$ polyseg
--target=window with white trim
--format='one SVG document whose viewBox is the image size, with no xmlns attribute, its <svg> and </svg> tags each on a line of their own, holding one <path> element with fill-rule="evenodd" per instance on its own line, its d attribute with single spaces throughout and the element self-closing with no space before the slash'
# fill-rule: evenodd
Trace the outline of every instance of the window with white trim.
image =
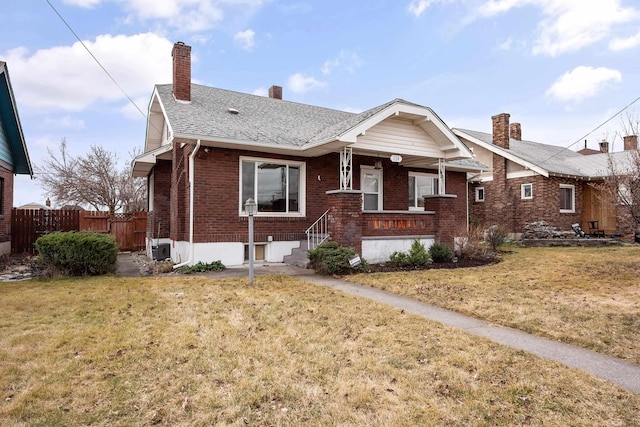
<svg viewBox="0 0 640 427">
<path fill-rule="evenodd" d="M 383 203 L 382 182 L 383 176 L 382 169 L 376 169 L 372 167 L 365 166 L 361 166 L 361 190 L 363 194 L 363 210 L 382 210 Z"/>
<path fill-rule="evenodd" d="M 533 199 L 533 186 L 531 183 L 521 184 L 521 199 Z"/>
<path fill-rule="evenodd" d="M 437 194 L 438 188 L 438 174 L 430 174 L 414 172 L 409 172 L 409 210 L 422 210 L 424 207 L 424 198 L 425 196 Z"/>
<path fill-rule="evenodd" d="M 575 213 L 575 186 L 567 184 L 560 184 L 560 213 Z"/>
<path fill-rule="evenodd" d="M 240 191 L 241 197 L 239 201 L 240 207 L 240 212 L 244 214 L 244 205 L 247 199 L 253 198 L 258 206 L 258 214 L 304 214 L 304 178 L 305 164 L 301 162 L 292 162 L 279 160 L 242 158 L 240 164 L 241 187 Z"/>
<path fill-rule="evenodd" d="M 478 202 L 484 202 L 485 198 L 485 191 L 484 187 L 476 187 L 475 190 L 475 201 Z"/>
</svg>

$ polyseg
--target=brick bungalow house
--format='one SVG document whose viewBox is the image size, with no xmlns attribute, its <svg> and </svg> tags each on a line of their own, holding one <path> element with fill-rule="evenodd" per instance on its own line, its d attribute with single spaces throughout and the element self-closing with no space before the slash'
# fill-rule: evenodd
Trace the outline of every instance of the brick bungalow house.
<svg viewBox="0 0 640 427">
<path fill-rule="evenodd" d="M 27 174 L 33 176 L 33 170 L 29 157 L 20 121 L 11 83 L 7 66 L 5 62 L 0 61 L 0 254 L 6 254 L 11 252 L 11 231 L 14 182 L 14 174 Z"/>
<path fill-rule="evenodd" d="M 541 220 L 561 229 L 571 230 L 571 224 L 578 223 L 588 233 L 593 226 L 607 235 L 618 235 L 633 242 L 635 231 L 629 217 L 623 210 L 619 210 L 608 195 L 597 188 L 609 173 L 609 160 L 616 164 L 623 164 L 633 151 L 638 149 L 637 136 L 624 137 L 624 152 L 609 153 L 608 143 L 600 142 L 600 150 L 584 149 L 578 152 L 556 146 L 548 145 L 522 139 L 522 129 L 520 123 L 510 123 L 510 114 L 503 113 L 492 117 L 492 134 L 462 129 L 452 130 L 473 151 L 478 161 L 491 166 L 491 170 L 480 173 L 470 180 L 469 202 L 471 222 L 486 225 L 501 224 L 516 235 L 521 233 L 525 224 Z"/>
<path fill-rule="evenodd" d="M 272 85 L 266 98 L 191 83 L 191 47 L 179 42 L 173 46 L 173 84 L 156 85 L 150 101 L 144 152 L 133 161 L 133 176 L 148 177 L 148 249 L 160 245 L 169 249 L 173 262 L 188 264 L 218 260 L 229 266 L 243 264 L 248 257 L 248 218 L 244 206 L 248 198 L 257 201 L 258 211 L 255 217 L 255 259 L 279 263 L 295 248 L 303 247 L 314 233 L 322 239 L 328 236 L 344 246 L 351 246 L 369 262 L 385 261 L 394 250 L 408 250 L 413 239 L 418 238 L 428 246 L 436 240 L 452 245 L 456 231 L 465 228 L 467 223 L 467 177 L 487 168 L 474 160 L 471 152 L 430 108 L 397 99 L 358 114 L 282 100 L 282 87 Z"/>
</svg>

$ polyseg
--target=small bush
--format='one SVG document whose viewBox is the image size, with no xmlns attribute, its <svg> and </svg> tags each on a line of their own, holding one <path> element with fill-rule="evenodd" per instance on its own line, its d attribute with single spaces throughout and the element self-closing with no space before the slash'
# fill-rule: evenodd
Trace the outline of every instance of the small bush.
<svg viewBox="0 0 640 427">
<path fill-rule="evenodd" d="M 355 272 L 364 272 L 366 269 L 366 261 L 362 258 L 360 264 L 352 268 L 348 261 L 357 255 L 354 248 L 340 246 L 337 242 L 331 241 L 320 244 L 314 249 L 309 251 L 309 255 L 310 265 L 313 270 L 320 274 L 345 274 Z"/>
<path fill-rule="evenodd" d="M 410 265 L 410 261 L 409 256 L 408 254 L 403 252 L 396 251 L 391 254 L 390 259 L 390 263 L 397 267 L 404 267 Z"/>
<path fill-rule="evenodd" d="M 504 241 L 508 234 L 508 230 L 504 226 L 500 225 L 494 225 L 485 230 L 485 238 L 491 247 L 492 251 L 497 252 Z"/>
<path fill-rule="evenodd" d="M 226 269 L 225 265 L 219 260 L 209 263 L 204 263 L 200 261 L 192 266 L 187 266 L 187 265 L 177 268 L 176 271 L 185 274 L 189 274 L 201 272 L 222 271 Z"/>
<path fill-rule="evenodd" d="M 429 250 L 429 254 L 434 263 L 442 263 L 447 262 L 451 260 L 453 256 L 452 250 L 447 244 L 439 242 L 435 242 L 437 243 L 432 244 Z"/>
<path fill-rule="evenodd" d="M 112 235 L 90 232 L 55 232 L 40 237 L 35 244 L 39 254 L 38 262 L 45 275 L 81 276 L 86 275 L 100 275 L 115 272 L 116 268 L 118 248 Z"/>
<path fill-rule="evenodd" d="M 424 245 L 420 241 L 419 239 L 414 239 L 408 255 L 411 265 L 416 266 L 421 266 L 426 265 L 429 261 L 429 254 L 426 249 Z"/>
</svg>

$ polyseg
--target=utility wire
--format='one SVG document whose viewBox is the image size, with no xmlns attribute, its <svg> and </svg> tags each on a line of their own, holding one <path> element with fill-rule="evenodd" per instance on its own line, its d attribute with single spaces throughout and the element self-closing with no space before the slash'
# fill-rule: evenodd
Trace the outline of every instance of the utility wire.
<svg viewBox="0 0 640 427">
<path fill-rule="evenodd" d="M 611 116 L 595 128 L 565 148 L 569 149 L 578 143 L 582 141 L 591 134 L 599 129 L 613 119 L 619 115 L 634 104 L 640 100 L 640 95 L 638 97 Z M 561 150 L 539 163 L 541 165 L 545 163 L 560 154 L 563 151 Z"/>
<path fill-rule="evenodd" d="M 129 101 L 140 113 L 145 119 L 147 118 L 146 114 L 143 112 L 133 100 L 125 91 L 114 78 L 94 55 L 91 51 L 80 38 L 77 34 L 52 4 L 49 0 L 46 0 L 51 8 L 85 49 L 104 72 L 119 89 L 125 96 Z"/>
</svg>

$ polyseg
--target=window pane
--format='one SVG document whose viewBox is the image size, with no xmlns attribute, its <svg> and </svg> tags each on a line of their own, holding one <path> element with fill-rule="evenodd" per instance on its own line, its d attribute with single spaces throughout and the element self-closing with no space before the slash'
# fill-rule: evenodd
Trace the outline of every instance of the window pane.
<svg viewBox="0 0 640 427">
<path fill-rule="evenodd" d="M 430 177 L 416 176 L 417 188 L 417 206 L 424 207 L 424 197 L 426 196 L 435 194 L 435 191 L 437 179 Z"/>
<path fill-rule="evenodd" d="M 362 191 L 369 193 L 378 193 L 379 189 L 378 188 L 378 173 L 365 173 L 363 179 L 362 187 Z"/>
<path fill-rule="evenodd" d="M 571 188 L 560 188 L 560 209 L 565 210 L 572 210 L 574 209 L 573 202 L 573 189 Z"/>
<path fill-rule="evenodd" d="M 270 163 L 258 163 L 258 188 L 257 194 L 258 212 L 286 212 L 286 166 Z"/>
<path fill-rule="evenodd" d="M 378 195 L 376 194 L 364 194 L 364 210 L 378 210 Z"/>
<path fill-rule="evenodd" d="M 289 178 L 288 182 L 289 188 L 288 192 L 289 200 L 289 212 L 299 212 L 299 184 L 300 174 L 299 167 L 295 166 L 289 166 Z"/>
<path fill-rule="evenodd" d="M 413 176 L 409 176 L 409 207 L 415 207 L 416 205 L 416 201 L 415 182 L 415 177 Z"/>
<path fill-rule="evenodd" d="M 242 164 L 242 193 L 241 202 L 243 212 L 244 210 L 244 205 L 247 199 L 253 198 L 255 202 L 255 191 L 254 187 L 255 179 L 255 162 L 243 161 Z"/>
</svg>

